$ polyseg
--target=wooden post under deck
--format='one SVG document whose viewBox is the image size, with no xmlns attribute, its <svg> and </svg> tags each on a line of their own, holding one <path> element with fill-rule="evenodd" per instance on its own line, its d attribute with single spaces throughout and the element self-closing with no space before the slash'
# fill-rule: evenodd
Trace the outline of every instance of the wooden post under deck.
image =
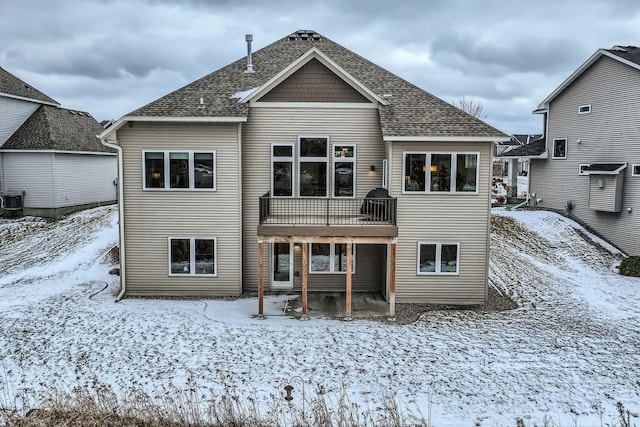
<svg viewBox="0 0 640 427">
<path fill-rule="evenodd" d="M 308 274 L 308 253 L 309 243 L 302 243 L 302 311 L 303 317 L 307 315 L 307 306 Z"/>
<path fill-rule="evenodd" d="M 389 317 L 395 317 L 395 298 L 396 276 L 396 243 L 391 243 L 390 248 L 390 253 L 389 266 L 390 270 L 389 275 Z"/>
<path fill-rule="evenodd" d="M 264 263 L 263 259 L 264 251 L 264 244 L 261 240 L 258 243 L 258 316 L 263 317 L 264 315 L 263 311 L 264 289 Z"/>
<path fill-rule="evenodd" d="M 352 243 L 347 243 L 346 278 L 346 317 L 351 317 L 351 313 L 352 309 L 351 305 L 352 301 Z"/>
</svg>

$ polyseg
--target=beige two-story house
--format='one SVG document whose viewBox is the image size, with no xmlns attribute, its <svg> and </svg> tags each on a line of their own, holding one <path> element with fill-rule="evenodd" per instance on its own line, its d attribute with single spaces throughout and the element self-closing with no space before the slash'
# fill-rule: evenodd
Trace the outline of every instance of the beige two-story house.
<svg viewBox="0 0 640 427">
<path fill-rule="evenodd" d="M 247 56 L 121 118 L 100 136 L 104 144 L 119 149 L 121 181 L 121 297 L 125 295 L 177 295 L 202 296 L 258 294 L 260 315 L 264 292 L 301 292 L 304 312 L 308 291 L 345 291 L 346 315 L 350 314 L 351 293 L 361 291 L 377 292 L 388 300 L 391 315 L 397 302 L 483 304 L 487 289 L 492 146 L 508 136 L 313 31 L 301 29 L 253 53 L 249 45 Z"/>
</svg>

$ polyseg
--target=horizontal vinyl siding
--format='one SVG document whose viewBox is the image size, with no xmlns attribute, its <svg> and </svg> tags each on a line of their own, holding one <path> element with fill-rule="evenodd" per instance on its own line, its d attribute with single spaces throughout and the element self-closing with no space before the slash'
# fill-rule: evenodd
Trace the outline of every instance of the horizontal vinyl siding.
<svg viewBox="0 0 640 427">
<path fill-rule="evenodd" d="M 5 194 L 20 194 L 25 190 L 24 206 L 30 208 L 55 208 L 53 169 L 54 158 L 52 153 L 42 153 L 32 152 L 28 153 L 10 152 L 3 153 L 4 179 L 4 188 L 3 190 Z"/>
<path fill-rule="evenodd" d="M 571 201 L 574 207 L 572 213 L 629 254 L 640 255 L 640 240 L 636 237 L 640 222 L 640 177 L 631 177 L 631 164 L 640 162 L 640 129 L 638 125 L 638 112 L 640 108 L 640 71 L 603 56 L 557 97 L 551 103 L 549 109 L 548 150 L 552 148 L 552 141 L 556 138 L 567 138 L 567 160 L 537 160 L 532 163 L 530 188 L 541 201 L 541 206 L 564 210 L 567 201 Z M 616 213 L 601 212 L 589 209 L 589 197 L 590 177 L 578 175 L 579 163 L 619 163 L 627 162 L 629 166 L 622 173 L 623 179 L 622 212 Z M 591 104 L 591 113 L 578 115 L 578 105 Z M 631 215 L 627 211 L 628 207 L 632 209 Z"/>
<path fill-rule="evenodd" d="M 372 189 L 381 186 L 382 161 L 384 157 L 384 146 L 380 129 L 377 109 L 302 108 L 251 108 L 247 124 L 243 128 L 243 179 L 244 257 L 244 291 L 257 292 L 258 279 L 257 268 L 257 253 L 258 197 L 270 191 L 270 181 L 271 167 L 270 148 L 272 143 L 295 144 L 295 170 L 298 175 L 297 152 L 298 136 L 329 136 L 331 144 L 356 144 L 356 192 L 358 197 L 362 197 Z M 269 246 L 265 244 L 265 287 L 269 287 L 270 281 Z M 370 171 L 371 164 L 375 166 L 375 172 Z M 295 186 L 297 193 L 298 185 L 296 181 Z"/>
<path fill-rule="evenodd" d="M 352 289 L 354 292 L 375 291 L 379 291 L 384 292 L 386 288 L 386 260 L 385 256 L 386 252 L 386 245 L 358 244 L 355 250 L 355 272 L 352 276 Z M 346 289 L 346 274 L 324 274 L 308 273 L 308 291 L 339 291 L 344 292 Z M 296 247 L 294 261 L 294 270 L 300 273 L 294 277 L 294 289 L 301 290 L 302 251 Z"/>
<path fill-rule="evenodd" d="M 392 174 L 390 182 L 390 192 L 398 198 L 398 238 L 396 260 L 396 297 L 398 302 L 415 302 L 469 304 L 483 303 L 486 297 L 488 248 L 487 244 L 490 209 L 489 195 L 492 143 L 401 143 L 393 142 L 392 147 Z M 403 155 L 405 151 L 480 152 L 479 164 L 480 170 L 478 186 L 478 194 L 402 194 L 403 176 Z M 417 245 L 419 241 L 427 242 L 460 243 L 459 275 L 417 275 Z"/>
<path fill-rule="evenodd" d="M 55 154 L 55 163 L 56 207 L 61 207 L 112 201 L 116 201 L 116 187 L 113 182 L 117 177 L 117 156 L 66 154 Z"/>
<path fill-rule="evenodd" d="M 39 106 L 40 104 L 15 99 L 7 98 L 0 96 L 0 148 L 9 138 L 27 119 Z"/>
<path fill-rule="evenodd" d="M 222 124 L 151 124 L 135 123 L 133 127 L 124 127 L 118 131 L 119 142 L 123 149 L 124 172 L 123 181 L 124 188 L 127 295 L 190 295 L 194 296 L 237 295 L 241 292 L 240 251 L 240 232 L 239 197 L 240 175 L 238 169 L 238 126 Z M 142 191 L 142 150 L 157 150 L 216 150 L 216 169 L 217 191 Z M 177 277 L 168 275 L 168 236 L 175 237 L 217 237 L 217 277 Z"/>
</svg>

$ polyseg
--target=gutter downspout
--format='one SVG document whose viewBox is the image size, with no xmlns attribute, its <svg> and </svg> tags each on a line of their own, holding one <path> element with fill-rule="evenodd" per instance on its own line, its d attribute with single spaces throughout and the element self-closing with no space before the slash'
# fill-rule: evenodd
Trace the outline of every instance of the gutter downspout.
<svg viewBox="0 0 640 427">
<path fill-rule="evenodd" d="M 122 177 L 123 171 L 123 164 L 122 151 L 121 146 L 106 142 L 103 138 L 99 138 L 102 145 L 117 150 L 118 166 L 118 202 L 119 224 L 119 238 L 120 276 L 120 282 L 121 288 L 120 292 L 117 296 L 115 301 L 119 302 L 125 294 L 126 288 L 125 263 L 125 250 L 124 227 L 124 214 L 123 181 Z"/>
</svg>

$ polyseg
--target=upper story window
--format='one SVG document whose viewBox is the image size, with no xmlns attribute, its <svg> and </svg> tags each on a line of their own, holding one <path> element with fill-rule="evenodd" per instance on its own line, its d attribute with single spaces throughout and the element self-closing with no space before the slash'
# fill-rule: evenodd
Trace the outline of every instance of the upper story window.
<svg viewBox="0 0 640 427">
<path fill-rule="evenodd" d="M 333 197 L 355 197 L 355 176 L 356 154 L 355 145 L 337 145 L 333 144 Z"/>
<path fill-rule="evenodd" d="M 328 173 L 329 157 L 328 158 L 329 141 L 329 137 L 299 137 L 299 196 L 327 197 L 328 193 L 328 181 L 327 177 Z"/>
<path fill-rule="evenodd" d="M 589 104 L 587 105 L 580 105 L 578 108 L 578 114 L 587 114 L 591 112 L 591 105 Z"/>
<path fill-rule="evenodd" d="M 640 176 L 640 164 L 633 164 L 631 169 L 632 171 L 632 176 Z"/>
<path fill-rule="evenodd" d="M 143 151 L 143 171 L 144 179 L 143 188 L 147 190 L 216 190 L 216 176 L 215 172 L 216 156 L 216 151 L 201 152 L 187 151 Z"/>
<path fill-rule="evenodd" d="M 271 156 L 272 171 L 271 178 L 271 194 L 275 197 L 293 197 L 294 193 L 293 187 L 294 165 L 294 148 L 293 144 L 273 144 L 271 148 L 272 151 Z"/>
<path fill-rule="evenodd" d="M 479 153 L 451 153 L 429 152 L 404 152 L 404 174 L 403 192 L 430 193 L 477 193 L 477 184 L 479 177 L 478 163 Z"/>
<path fill-rule="evenodd" d="M 567 138 L 562 138 L 553 140 L 553 144 L 552 159 L 566 159 L 567 155 Z"/>
</svg>

